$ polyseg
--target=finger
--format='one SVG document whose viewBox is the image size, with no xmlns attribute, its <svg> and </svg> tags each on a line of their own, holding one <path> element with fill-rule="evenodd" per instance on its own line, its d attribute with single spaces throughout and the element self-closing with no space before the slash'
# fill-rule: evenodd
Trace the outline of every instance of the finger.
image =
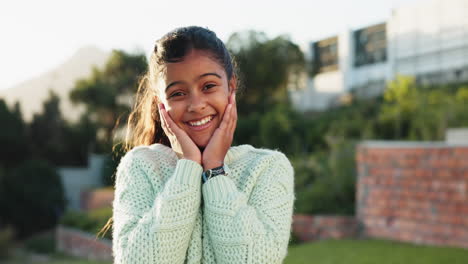
<svg viewBox="0 0 468 264">
<path fill-rule="evenodd" d="M 233 108 L 231 120 L 231 124 L 229 128 L 230 133 L 234 134 L 234 130 L 236 130 L 237 121 L 237 117 L 236 110 Z"/>
<path fill-rule="evenodd" d="M 168 113 L 165 109 L 163 109 L 163 113 L 166 123 L 168 127 L 171 131 L 172 133 L 176 134 L 178 131 L 178 127 L 172 119 Z"/>
<path fill-rule="evenodd" d="M 232 113 L 233 107 L 232 103 L 230 104 L 229 105 L 229 111 L 230 112 L 226 113 L 226 127 L 227 131 L 229 131 L 232 125 Z"/>
<path fill-rule="evenodd" d="M 161 106 L 160 109 L 160 111 L 162 123 L 163 128 L 167 134 L 175 136 L 173 135 L 175 135 L 168 120 L 170 120 L 172 121 L 164 107 L 165 106 Z"/>
<path fill-rule="evenodd" d="M 234 92 L 232 98 L 232 106 L 233 104 L 232 110 L 234 121 L 237 121 L 237 108 L 236 95 Z"/>
<path fill-rule="evenodd" d="M 237 122 L 237 110 L 235 98 L 235 94 L 233 94 L 232 99 L 232 103 L 231 114 L 229 128 L 228 128 L 231 133 L 233 133 L 234 130 Z"/>
<path fill-rule="evenodd" d="M 167 135 L 173 135 L 173 134 L 167 123 L 166 118 L 164 114 L 164 109 L 161 107 L 159 107 L 159 118 L 161 121 L 161 126 L 166 134 Z"/>
<path fill-rule="evenodd" d="M 224 113 L 223 118 L 223 119 L 220 125 L 220 129 L 224 130 L 228 127 L 230 114 L 232 107 L 232 105 L 230 104 L 228 104 Z"/>
<path fill-rule="evenodd" d="M 165 130 L 167 127 L 167 123 L 164 117 L 162 104 L 158 104 L 159 115 L 161 124 L 161 125 Z"/>
</svg>

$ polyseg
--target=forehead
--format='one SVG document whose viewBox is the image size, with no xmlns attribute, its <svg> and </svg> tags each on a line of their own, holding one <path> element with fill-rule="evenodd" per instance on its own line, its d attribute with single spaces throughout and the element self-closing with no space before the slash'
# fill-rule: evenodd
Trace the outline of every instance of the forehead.
<svg viewBox="0 0 468 264">
<path fill-rule="evenodd" d="M 183 81 L 188 82 L 192 81 L 196 78 L 203 74 L 212 72 L 213 73 L 217 73 L 225 79 L 226 78 L 226 74 L 223 67 L 217 62 L 209 52 L 197 50 L 192 50 L 184 57 L 182 61 L 173 63 L 167 63 L 165 66 L 165 70 L 162 75 L 163 79 L 167 86 L 170 82 L 179 81 Z"/>
</svg>

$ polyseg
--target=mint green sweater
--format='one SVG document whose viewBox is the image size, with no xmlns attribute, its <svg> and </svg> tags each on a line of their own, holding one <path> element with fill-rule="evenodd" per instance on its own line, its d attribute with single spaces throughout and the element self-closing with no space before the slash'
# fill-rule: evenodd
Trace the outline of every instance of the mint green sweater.
<svg viewBox="0 0 468 264">
<path fill-rule="evenodd" d="M 293 168 L 285 155 L 277 151 L 255 148 L 249 145 L 231 146 L 224 160 L 229 170 L 228 175 L 217 176 L 202 184 L 201 180 L 202 166 L 194 161 L 178 158 L 172 149 L 159 143 L 148 146 L 139 146 L 134 148 L 123 157 L 117 169 L 113 207 L 113 246 L 114 263 L 137 264 L 154 263 L 281 263 L 287 254 L 288 245 L 292 221 L 293 205 L 295 199 L 294 188 Z"/>
</svg>

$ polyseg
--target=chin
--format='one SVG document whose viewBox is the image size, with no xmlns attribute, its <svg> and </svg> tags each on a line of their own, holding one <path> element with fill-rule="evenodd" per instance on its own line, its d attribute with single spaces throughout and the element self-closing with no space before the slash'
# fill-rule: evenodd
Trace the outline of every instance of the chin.
<svg viewBox="0 0 468 264">
<path fill-rule="evenodd" d="M 209 140 L 205 140 L 207 141 L 202 141 L 201 142 L 199 141 L 194 143 L 200 148 L 205 148 L 208 144 Z"/>
<path fill-rule="evenodd" d="M 190 137 L 195 144 L 196 145 L 200 148 L 203 148 L 207 146 L 211 137 L 207 138 L 203 137 L 200 137 L 196 138 Z"/>
</svg>

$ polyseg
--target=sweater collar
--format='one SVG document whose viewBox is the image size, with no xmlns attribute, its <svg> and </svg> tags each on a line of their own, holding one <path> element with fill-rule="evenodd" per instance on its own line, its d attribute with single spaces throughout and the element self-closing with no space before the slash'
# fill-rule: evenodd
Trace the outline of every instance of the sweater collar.
<svg viewBox="0 0 468 264">
<path fill-rule="evenodd" d="M 253 150 L 253 146 L 246 144 L 242 144 L 244 145 L 232 146 L 231 146 L 226 155 L 224 160 L 225 164 L 230 164 L 232 163 L 251 150 Z M 169 147 L 165 145 L 158 143 L 156 143 L 149 146 L 150 148 L 155 150 L 169 157 L 174 160 L 178 160 L 179 159 L 176 153 Z"/>
</svg>

